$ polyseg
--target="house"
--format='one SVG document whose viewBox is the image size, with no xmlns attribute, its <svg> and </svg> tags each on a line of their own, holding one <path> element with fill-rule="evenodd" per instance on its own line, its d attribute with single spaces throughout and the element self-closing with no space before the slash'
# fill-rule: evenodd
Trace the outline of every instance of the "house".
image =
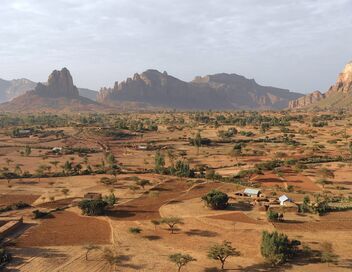
<svg viewBox="0 0 352 272">
<path fill-rule="evenodd" d="M 84 199 L 89 200 L 98 200 L 102 199 L 102 194 L 100 193 L 89 192 L 84 195 Z"/>
<path fill-rule="evenodd" d="M 280 196 L 279 199 L 280 205 L 285 205 L 286 202 L 292 202 L 292 201 L 288 196 L 284 195 Z"/>
<path fill-rule="evenodd" d="M 137 149 L 140 150 L 147 150 L 148 148 L 148 146 L 146 145 L 138 145 Z"/>
<path fill-rule="evenodd" d="M 259 197 L 261 194 L 261 193 L 260 189 L 250 188 L 246 188 L 243 193 L 244 193 L 245 196 L 255 197 Z"/>
<path fill-rule="evenodd" d="M 52 152 L 55 153 L 60 153 L 62 151 L 62 147 L 54 147 L 53 149 L 52 147 Z"/>
</svg>

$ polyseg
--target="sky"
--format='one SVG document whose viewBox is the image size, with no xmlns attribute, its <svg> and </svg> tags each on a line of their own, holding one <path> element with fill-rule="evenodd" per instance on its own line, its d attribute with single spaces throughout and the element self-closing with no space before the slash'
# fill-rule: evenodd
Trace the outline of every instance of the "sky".
<svg viewBox="0 0 352 272">
<path fill-rule="evenodd" d="M 120 81 L 149 69 L 157 69 L 189 82 L 196 76 L 225 72 L 239 74 L 256 80 L 259 84 L 285 88 L 305 93 L 317 90 L 325 91 L 334 82 L 346 63 L 352 60 L 352 0 L 170 0 L 0 0 L 0 79 L 27 78 L 37 82 L 46 80 L 52 70 L 66 67 L 71 71 L 76 85 L 97 90 L 104 86 L 113 86 L 115 81 Z"/>
</svg>

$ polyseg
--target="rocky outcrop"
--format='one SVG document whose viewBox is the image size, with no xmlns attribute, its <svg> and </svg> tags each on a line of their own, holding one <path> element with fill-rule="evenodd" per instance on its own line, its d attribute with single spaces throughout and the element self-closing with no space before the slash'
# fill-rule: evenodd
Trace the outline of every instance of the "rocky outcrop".
<svg viewBox="0 0 352 272">
<path fill-rule="evenodd" d="M 69 71 L 65 67 L 60 71 L 54 70 L 49 77 L 47 83 L 38 83 L 34 90 L 28 91 L 24 94 L 17 97 L 6 103 L 0 104 L 0 111 L 11 112 L 81 112 L 90 111 L 94 112 L 99 111 L 111 111 L 112 109 L 104 105 L 102 105 L 85 97 L 80 96 L 77 88 L 73 83 L 72 77 Z"/>
<path fill-rule="evenodd" d="M 50 75 L 46 84 L 39 83 L 34 90 L 33 93 L 42 96 L 54 98 L 60 97 L 73 98 L 79 98 L 79 92 L 77 88 L 73 83 L 72 76 L 67 68 L 63 68 L 61 71 L 55 70 Z"/>
<path fill-rule="evenodd" d="M 348 63 L 343 70 L 339 75 L 335 84 L 329 88 L 328 92 L 326 94 L 327 96 L 331 95 L 335 93 L 347 93 L 351 94 L 352 92 L 352 61 Z"/>
<path fill-rule="evenodd" d="M 290 101 L 289 104 L 289 108 L 291 109 L 295 109 L 302 108 L 308 106 L 325 98 L 325 94 L 323 94 L 319 91 L 316 91 L 314 92 L 302 97 L 295 100 Z"/>
<path fill-rule="evenodd" d="M 352 107 L 352 105 L 349 105 L 352 100 L 352 62 L 349 62 L 342 71 L 339 75 L 335 84 L 331 86 L 327 92 L 323 93 L 316 91 L 305 96 L 289 102 L 289 109 L 296 109 L 310 107 L 325 108 L 329 109 L 338 108 L 348 108 Z"/>
<path fill-rule="evenodd" d="M 234 74 L 223 74 L 210 75 L 203 77 L 196 77 L 192 82 L 186 82 L 171 76 L 166 72 L 162 73 L 156 70 L 148 70 L 140 74 L 135 74 L 132 78 L 128 78 L 120 83 L 116 82 L 113 88 L 102 88 L 99 93 L 98 97 L 98 101 L 102 103 L 109 104 L 120 103 L 125 101 L 143 103 L 156 107 L 162 107 L 182 109 L 232 109 L 236 108 L 249 109 L 277 109 L 287 107 L 290 100 L 300 97 L 301 94 L 291 92 L 287 90 L 271 87 L 265 87 L 258 84 L 252 79 L 248 79 L 242 76 Z"/>
</svg>

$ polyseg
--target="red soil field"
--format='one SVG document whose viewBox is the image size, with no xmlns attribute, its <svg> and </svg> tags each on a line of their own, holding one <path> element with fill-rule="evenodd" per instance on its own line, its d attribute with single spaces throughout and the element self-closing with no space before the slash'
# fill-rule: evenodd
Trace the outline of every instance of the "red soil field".
<svg viewBox="0 0 352 272">
<path fill-rule="evenodd" d="M 255 224 L 266 224 L 263 222 L 261 222 L 253 219 L 241 212 L 232 212 L 230 213 L 212 216 L 208 216 L 207 218 L 214 219 L 230 221 L 237 222 Z"/>
<path fill-rule="evenodd" d="M 39 195 L 27 195 L 23 194 L 23 195 L 18 194 L 14 195 L 6 194 L 1 194 L 0 197 L 0 206 L 5 206 L 13 204 L 21 201 L 30 205 L 31 204 L 36 200 L 38 199 Z"/>
<path fill-rule="evenodd" d="M 41 219 L 39 224 L 28 229 L 15 243 L 17 247 L 30 247 L 53 246 L 83 245 L 86 244 L 110 244 L 111 231 L 109 223 L 100 219 L 80 216 L 72 212 L 65 211 L 63 212 L 57 212 L 53 214 L 54 218 Z"/>
</svg>

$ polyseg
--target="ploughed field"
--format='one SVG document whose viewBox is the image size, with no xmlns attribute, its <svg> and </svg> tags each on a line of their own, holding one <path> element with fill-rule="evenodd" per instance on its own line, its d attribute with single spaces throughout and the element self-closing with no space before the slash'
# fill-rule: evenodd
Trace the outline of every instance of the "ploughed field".
<svg viewBox="0 0 352 272">
<path fill-rule="evenodd" d="M 12 271 L 108 271 L 112 268 L 106 256 L 107 248 L 117 253 L 119 271 L 173 271 L 176 267 L 167 257 L 174 253 L 187 253 L 198 260 L 185 266 L 182 271 L 218 271 L 219 263 L 206 257 L 210 246 L 227 240 L 241 252 L 240 256 L 227 258 L 226 267 L 232 271 L 272 271 L 265 263 L 260 251 L 262 231 L 279 231 L 317 251 L 324 242 L 330 242 L 339 258 L 337 265 L 311 261 L 294 260 L 284 267 L 293 271 L 349 271 L 352 267 L 350 259 L 352 220 L 351 212 L 347 209 L 352 201 L 352 150 L 349 145 L 352 119 L 349 113 L 287 113 L 269 112 L 257 113 L 205 112 L 199 113 L 159 112 L 155 113 L 139 113 L 56 116 L 49 115 L 39 119 L 24 119 L 19 124 L 15 116 L 2 116 L 2 126 L 0 130 L 0 221 L 23 218 L 23 225 L 7 236 L 3 243 L 13 255 L 13 260 L 5 269 Z M 88 192 L 107 197 L 114 193 L 117 202 L 106 209 L 105 214 L 100 216 L 84 216 L 78 205 Z M 346 208 L 320 215 L 312 212 L 301 214 L 299 208 L 306 196 L 313 202 L 318 197 L 328 197 L 333 206 Z M 214 210 L 206 206 L 201 198 L 214 188 L 229 195 L 229 205 L 224 210 Z M 152 224 L 164 217 L 179 217 L 182 221 L 171 235 L 167 224 Z M 283 213 L 283 221 L 268 221 L 266 207 L 270 206 Z M 262 194 L 261 198 L 239 195 L 245 188 L 258 188 Z M 292 201 L 292 206 L 280 205 L 277 198 L 286 194 Z M 41 218 L 34 218 L 35 211 L 49 213 Z M 88 246 L 94 247 L 85 259 Z M 134 233 L 130 228 L 139 228 L 140 233 Z"/>
</svg>

